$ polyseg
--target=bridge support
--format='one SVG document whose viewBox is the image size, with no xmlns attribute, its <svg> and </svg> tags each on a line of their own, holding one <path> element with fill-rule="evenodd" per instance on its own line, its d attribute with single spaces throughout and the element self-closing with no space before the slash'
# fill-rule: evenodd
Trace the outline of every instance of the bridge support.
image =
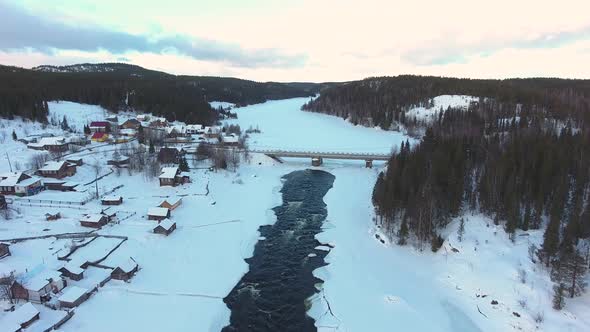
<svg viewBox="0 0 590 332">
<path fill-rule="evenodd" d="M 321 157 L 312 157 L 311 164 L 312 162 L 312 166 L 321 166 L 323 163 L 323 158 Z"/>
<path fill-rule="evenodd" d="M 366 162 L 366 168 L 372 168 L 373 166 L 373 160 L 368 159 L 364 161 Z"/>
</svg>

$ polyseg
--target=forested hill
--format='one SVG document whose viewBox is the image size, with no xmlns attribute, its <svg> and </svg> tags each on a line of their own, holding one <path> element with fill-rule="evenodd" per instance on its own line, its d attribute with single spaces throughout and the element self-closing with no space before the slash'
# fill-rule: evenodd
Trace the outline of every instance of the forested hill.
<svg viewBox="0 0 590 332">
<path fill-rule="evenodd" d="M 505 113 L 514 113 L 517 104 L 538 111 L 548 112 L 551 117 L 562 119 L 568 118 L 587 123 L 590 118 L 590 80 L 571 80 L 548 78 L 493 80 L 482 80 L 419 76 L 398 76 L 396 77 L 376 77 L 332 86 L 322 91 L 321 96 L 304 106 L 304 110 L 329 114 L 350 119 L 354 124 L 376 125 L 386 129 L 397 123 L 406 124 L 405 112 L 416 106 L 426 106 L 431 98 L 441 95 L 466 95 L 493 99 L 496 103 L 504 105 Z"/>
<path fill-rule="evenodd" d="M 39 66 L 31 70 L 16 67 L 0 66 L 0 116 L 5 117 L 21 116 L 45 122 L 47 111 L 46 102 L 52 100 L 62 100 L 99 105 L 111 111 L 117 111 L 130 108 L 163 116 L 171 120 L 179 120 L 194 123 L 210 124 L 216 120 L 218 115 L 209 105 L 208 101 L 223 101 L 244 105 L 263 102 L 267 100 L 310 96 L 316 94 L 321 86 L 313 83 L 292 83 L 257 82 L 233 78 L 197 76 L 177 76 L 132 65 L 115 63 L 83 64 L 59 67 L 53 66 Z"/>
</svg>

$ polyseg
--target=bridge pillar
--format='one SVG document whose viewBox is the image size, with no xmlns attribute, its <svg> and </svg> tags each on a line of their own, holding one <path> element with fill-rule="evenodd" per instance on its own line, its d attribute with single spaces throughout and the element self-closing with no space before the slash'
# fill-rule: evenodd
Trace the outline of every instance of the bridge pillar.
<svg viewBox="0 0 590 332">
<path fill-rule="evenodd" d="M 321 157 L 313 157 L 312 160 L 312 166 L 321 166 L 323 163 L 323 158 Z"/>
<path fill-rule="evenodd" d="M 372 168 L 373 166 L 373 160 L 368 159 L 364 161 L 366 162 L 366 168 Z"/>
</svg>

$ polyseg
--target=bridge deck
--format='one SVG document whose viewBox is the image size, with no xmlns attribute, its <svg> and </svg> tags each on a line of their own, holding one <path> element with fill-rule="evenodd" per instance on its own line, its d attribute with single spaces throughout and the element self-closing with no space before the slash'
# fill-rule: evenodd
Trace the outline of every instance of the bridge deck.
<svg viewBox="0 0 590 332">
<path fill-rule="evenodd" d="M 331 152 L 296 151 L 270 150 L 250 150 L 250 152 L 267 154 L 276 157 L 309 158 L 338 159 L 361 160 L 381 160 L 385 161 L 389 160 L 391 156 L 387 154 L 373 154 L 353 153 Z"/>
</svg>

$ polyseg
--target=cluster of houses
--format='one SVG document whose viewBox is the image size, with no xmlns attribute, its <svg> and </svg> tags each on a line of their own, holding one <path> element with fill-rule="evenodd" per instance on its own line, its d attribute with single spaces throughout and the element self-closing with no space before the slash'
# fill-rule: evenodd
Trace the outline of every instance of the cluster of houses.
<svg viewBox="0 0 590 332">
<path fill-rule="evenodd" d="M 178 197 L 164 200 L 156 207 L 150 208 L 147 214 L 149 220 L 153 220 L 159 223 L 153 228 L 153 232 L 159 234 L 168 235 L 173 232 L 176 228 L 176 223 L 170 220 L 171 212 L 177 208 L 182 204 L 182 198 Z"/>
<path fill-rule="evenodd" d="M 81 158 L 75 158 L 62 161 L 50 161 L 46 163 L 31 175 L 25 173 L 21 171 L 13 172 L 0 173 L 0 194 L 5 195 L 30 196 L 34 195 L 43 190 L 73 191 L 78 184 L 76 183 L 64 180 L 64 178 L 72 176 L 76 173 L 77 166 L 79 166 L 83 163 Z"/>
</svg>

